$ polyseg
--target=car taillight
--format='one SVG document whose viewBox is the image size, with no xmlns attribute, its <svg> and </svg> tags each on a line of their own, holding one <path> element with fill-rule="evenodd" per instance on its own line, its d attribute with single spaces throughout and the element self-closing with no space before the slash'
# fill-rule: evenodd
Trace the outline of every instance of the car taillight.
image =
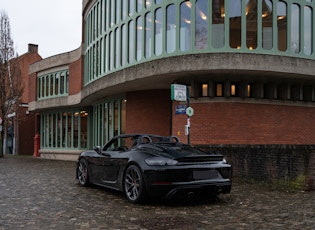
<svg viewBox="0 0 315 230">
<path fill-rule="evenodd" d="M 219 171 L 221 175 L 224 179 L 231 179 L 232 177 L 232 168 L 228 167 L 223 167 L 225 168 L 220 168 Z"/>
</svg>

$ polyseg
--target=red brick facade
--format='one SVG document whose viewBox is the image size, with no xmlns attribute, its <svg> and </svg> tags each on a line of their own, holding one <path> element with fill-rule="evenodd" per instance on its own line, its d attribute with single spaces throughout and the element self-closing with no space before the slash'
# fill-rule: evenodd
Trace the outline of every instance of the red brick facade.
<svg viewBox="0 0 315 230">
<path fill-rule="evenodd" d="M 69 95 L 74 95 L 80 93 L 83 86 L 83 77 L 82 79 L 83 73 L 82 67 L 83 65 L 83 60 L 81 57 L 80 59 L 74 62 L 69 64 Z"/>
<path fill-rule="evenodd" d="M 191 105 L 194 109 L 194 115 L 190 118 L 191 126 L 191 143 L 196 144 L 242 144 L 246 145 L 257 144 L 271 144 L 310 145 L 315 144 L 315 119 L 315 108 L 311 107 L 281 105 L 259 104 L 210 102 L 208 103 L 192 103 Z M 186 123 L 187 115 L 173 115 L 173 134 L 184 133 L 184 126 Z M 178 102 L 174 102 L 173 107 L 173 114 L 175 114 L 175 107 Z"/>
<path fill-rule="evenodd" d="M 162 135 L 170 135 L 171 111 L 170 90 L 156 90 L 152 91 L 133 92 L 127 93 L 127 102 L 126 133 L 152 133 Z"/>
</svg>

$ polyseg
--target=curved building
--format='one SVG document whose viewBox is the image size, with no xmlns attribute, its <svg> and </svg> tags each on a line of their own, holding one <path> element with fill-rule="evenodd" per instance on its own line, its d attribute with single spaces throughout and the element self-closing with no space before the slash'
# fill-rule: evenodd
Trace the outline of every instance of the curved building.
<svg viewBox="0 0 315 230">
<path fill-rule="evenodd" d="M 179 136 L 182 141 L 202 146 L 293 146 L 312 146 L 315 142 L 315 46 L 314 0 L 121 0 L 83 0 L 83 21 L 82 46 L 75 51 L 51 57 L 30 66 L 30 84 L 37 89 L 30 97 L 30 110 L 38 113 L 40 118 L 37 127 L 41 139 L 40 152 L 42 156 L 68 157 L 94 145 L 101 145 L 112 136 L 123 133 L 144 132 Z M 187 102 L 171 101 L 171 84 L 187 85 L 190 106 L 195 110 L 189 121 L 184 113 Z M 189 140 L 185 135 L 185 125 L 190 124 Z M 314 153 L 309 158 L 314 160 Z"/>
</svg>

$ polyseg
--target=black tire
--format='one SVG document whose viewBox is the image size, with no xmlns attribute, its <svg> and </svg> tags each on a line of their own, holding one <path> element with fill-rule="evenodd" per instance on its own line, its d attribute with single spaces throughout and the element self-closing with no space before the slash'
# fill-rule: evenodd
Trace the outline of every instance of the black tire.
<svg viewBox="0 0 315 230">
<path fill-rule="evenodd" d="M 88 186 L 90 184 L 89 179 L 88 165 L 85 159 L 81 159 L 78 164 L 77 171 L 77 176 L 79 184 L 84 187 Z"/>
<path fill-rule="evenodd" d="M 126 169 L 124 177 L 124 192 L 128 201 L 132 202 L 133 203 L 143 203 L 147 198 L 147 192 L 146 190 L 144 181 L 143 176 L 140 169 L 135 165 L 131 165 Z"/>
</svg>

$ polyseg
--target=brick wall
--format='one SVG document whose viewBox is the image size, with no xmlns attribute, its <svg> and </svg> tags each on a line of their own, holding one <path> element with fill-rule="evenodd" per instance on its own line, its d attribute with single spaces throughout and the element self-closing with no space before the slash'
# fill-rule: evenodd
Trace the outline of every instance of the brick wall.
<svg viewBox="0 0 315 230">
<path fill-rule="evenodd" d="M 36 96 L 36 81 L 34 86 L 34 84 L 29 84 L 29 80 L 28 69 L 29 65 L 38 61 L 43 60 L 37 52 L 29 52 L 19 57 L 19 61 L 20 65 L 22 79 L 23 85 L 24 90 L 21 98 L 21 102 L 24 103 L 28 103 L 29 101 L 29 93 L 35 94 Z M 37 51 L 36 48 L 35 51 Z"/>
<path fill-rule="evenodd" d="M 33 113 L 26 114 L 26 108 L 24 108 L 20 110 L 22 115 L 23 113 L 24 117 L 24 118 L 19 121 L 18 144 L 19 144 L 18 149 L 19 150 L 18 154 L 28 155 L 32 155 L 34 151 L 34 139 L 33 139 L 35 135 L 35 114 Z"/>
<path fill-rule="evenodd" d="M 81 76 L 83 76 L 83 72 L 82 68 L 83 64 L 83 61 L 82 56 L 80 59 L 74 62 L 69 64 L 69 95 L 74 95 L 80 93 L 82 88 L 83 82 L 83 80 Z"/>
<path fill-rule="evenodd" d="M 162 135 L 170 135 L 171 117 L 171 113 L 170 90 L 156 90 L 154 91 L 150 91 L 134 92 L 128 93 L 126 97 L 127 103 L 126 133 L 150 133 Z"/>
<path fill-rule="evenodd" d="M 194 115 L 190 118 L 191 124 L 191 143 L 196 144 L 264 144 L 270 145 L 277 144 L 304 145 L 315 144 L 315 107 L 292 106 L 284 105 L 260 104 L 234 103 L 218 103 L 194 103 L 190 106 L 194 108 Z M 173 115 L 172 121 L 173 121 L 172 133 L 175 135 L 178 133 L 184 133 L 184 126 L 188 117 L 185 115 Z M 175 114 L 175 107 L 179 102 L 173 102 L 173 114 Z"/>
<path fill-rule="evenodd" d="M 224 145 L 222 146 L 198 146 L 209 150 L 213 150 L 224 155 L 227 160 L 233 167 L 233 178 L 253 179 L 260 181 L 275 183 L 280 183 L 286 185 L 294 185 L 294 183 L 304 183 L 301 185 L 295 185 L 308 190 L 315 189 L 315 169 L 314 165 L 315 161 L 315 146 L 295 145 L 254 145 L 248 146 Z"/>
</svg>

